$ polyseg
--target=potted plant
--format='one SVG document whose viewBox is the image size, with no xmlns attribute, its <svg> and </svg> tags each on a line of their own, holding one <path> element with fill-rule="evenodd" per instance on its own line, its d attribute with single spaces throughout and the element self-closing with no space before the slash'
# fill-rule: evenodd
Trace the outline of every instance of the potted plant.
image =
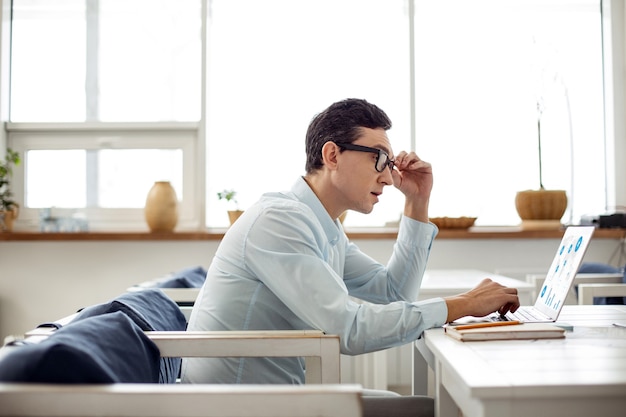
<svg viewBox="0 0 626 417">
<path fill-rule="evenodd" d="M 13 194 L 10 187 L 10 182 L 13 172 L 13 166 L 20 164 L 20 158 L 18 153 L 9 148 L 8 147 L 4 161 L 0 161 L 0 230 L 7 231 L 11 231 L 13 227 L 13 221 L 17 218 L 19 211 L 19 205 L 13 199 Z"/>
<path fill-rule="evenodd" d="M 238 204 L 236 197 L 237 192 L 233 189 L 225 189 L 217 193 L 218 199 L 221 200 L 226 200 L 226 202 L 234 208 L 228 210 L 228 214 L 231 226 L 243 213 L 243 211 L 239 209 Z"/>
<path fill-rule="evenodd" d="M 562 77 L 559 73 L 558 68 L 554 66 L 557 61 L 553 59 L 553 51 L 547 48 L 534 40 L 535 49 L 537 54 L 535 64 L 532 68 L 535 87 L 537 142 L 538 169 L 539 189 L 521 191 L 516 194 L 515 203 L 518 214 L 522 220 L 522 227 L 527 228 L 561 228 L 560 220 L 566 211 L 568 203 L 567 195 L 565 190 L 549 190 L 544 187 L 543 176 L 542 130 L 547 102 L 558 103 L 553 99 L 564 99 L 569 125 L 570 143 L 572 135 L 572 126 L 568 90 Z"/>
<path fill-rule="evenodd" d="M 521 191 L 516 194 L 515 204 L 518 214 L 522 220 L 522 224 L 526 227 L 542 228 L 560 227 L 560 220 L 566 210 L 568 202 L 567 195 L 565 190 L 546 190 L 543 183 L 542 156 L 541 129 L 541 124 L 543 112 L 543 104 L 541 98 L 537 102 L 537 125 L 539 176 L 539 189 Z"/>
</svg>

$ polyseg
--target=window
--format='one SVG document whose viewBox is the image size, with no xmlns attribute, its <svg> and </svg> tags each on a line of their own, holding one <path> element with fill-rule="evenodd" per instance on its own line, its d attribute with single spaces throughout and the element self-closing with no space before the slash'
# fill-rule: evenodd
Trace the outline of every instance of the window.
<svg viewBox="0 0 626 417">
<path fill-rule="evenodd" d="M 395 151 L 411 148 L 434 165 L 435 183 L 430 209 L 433 216 L 478 216 L 477 225 L 518 224 L 514 203 L 516 191 L 538 188 L 537 103 L 540 99 L 544 108 L 542 120 L 543 182 L 547 188 L 567 190 L 571 206 L 566 221 L 577 221 L 582 214 L 602 212 L 605 202 L 601 16 L 599 1 L 455 0 L 440 2 L 416 0 L 412 24 L 406 1 L 248 1 L 216 0 L 212 2 L 208 110 L 208 221 L 226 221 L 214 193 L 225 187 L 235 187 L 246 204 L 253 202 L 262 191 L 288 188 L 295 177 L 304 171 L 304 132 L 311 117 L 332 102 L 347 97 L 364 97 L 386 110 L 395 124 L 389 133 Z M 403 207 L 399 193 L 389 187 L 371 215 L 348 214 L 346 226 L 380 226 L 398 219 Z M 409 27 L 414 26 L 414 67 L 411 71 Z M 414 114 L 410 114 L 412 72 L 414 79 Z M 578 165 L 593 166 L 593 171 L 576 169 Z M 411 132 L 411 116 L 416 126 Z M 254 170 L 253 182 L 248 169 Z"/>
<path fill-rule="evenodd" d="M 208 50 L 207 167 L 207 222 L 211 225 L 228 225 L 224 204 L 218 201 L 216 193 L 226 188 L 236 188 L 241 209 L 252 203 L 264 192 L 288 190 L 305 169 L 305 133 L 311 118 L 333 102 L 349 97 L 364 98 L 386 110 L 395 125 L 389 133 L 393 145 L 399 150 L 410 147 L 410 87 L 408 10 L 405 1 L 373 0 L 316 0 L 304 1 L 282 0 L 212 0 Z M 403 208 L 400 193 L 388 186 L 380 203 L 369 216 L 352 212 L 348 214 L 345 224 L 379 226 L 398 219 Z"/>
<path fill-rule="evenodd" d="M 32 222 L 36 221 L 38 207 L 53 204 L 47 186 L 46 168 L 36 158 L 57 160 L 61 149 L 80 175 L 65 196 L 66 213 L 78 208 L 103 221 L 112 216 L 142 225 L 140 205 L 146 184 L 161 179 L 149 173 L 167 164 L 167 172 L 189 214 L 187 226 L 227 227 L 226 206 L 217 199 L 217 191 L 235 188 L 241 209 L 253 203 L 263 192 L 286 190 L 305 169 L 304 136 L 310 119 L 333 102 L 348 97 L 362 97 L 384 108 L 394 122 L 389 134 L 395 152 L 412 149 L 435 166 L 435 185 L 431 201 L 431 216 L 477 215 L 477 225 L 508 225 L 520 223 L 514 205 L 516 191 L 539 188 L 537 109 L 540 103 L 544 186 L 566 190 L 571 203 L 563 221 L 578 222 L 580 215 L 603 212 L 607 203 L 604 128 L 602 23 L 601 0 L 284 0 L 205 0 L 158 1 L 154 0 L 14 0 L 10 145 L 26 154 L 25 202 Z M 349 214 L 345 222 L 348 227 L 381 226 L 399 219 L 403 206 L 401 193 L 389 186 L 371 215 Z M 141 159 L 141 169 L 135 168 L 127 161 Z M 72 122 L 66 130 L 57 124 Z"/>
<path fill-rule="evenodd" d="M 172 182 L 179 201 L 179 224 L 183 227 L 198 227 L 199 210 L 193 203 L 197 185 L 196 174 L 197 137 L 194 125 L 185 130 L 183 125 L 169 128 L 163 124 L 159 130 L 134 130 L 119 132 L 111 127 L 105 129 L 100 125 L 97 130 L 71 129 L 66 125 L 65 129 L 52 132 L 48 129 L 41 131 L 19 128 L 11 134 L 11 146 L 23 156 L 23 164 L 18 167 L 24 174 L 16 178 L 15 185 L 17 199 L 25 202 L 19 216 L 36 225 L 40 214 L 46 209 L 51 209 L 52 216 L 63 217 L 81 216 L 87 218 L 91 229 L 132 229 L 144 224 L 143 209 L 148 192 L 155 181 L 164 180 Z"/>
<path fill-rule="evenodd" d="M 577 223 L 582 215 L 604 212 L 606 200 L 602 59 L 602 35 L 600 2 L 596 0 L 523 0 L 471 0 L 450 0 L 443 2 L 417 1 L 415 17 L 415 93 L 416 147 L 435 167 L 435 186 L 431 200 L 431 214 L 454 216 L 463 215 L 478 215 L 477 224 L 516 224 L 520 221 L 514 208 L 515 192 L 539 187 L 537 104 L 542 106 L 541 124 L 543 184 L 547 189 L 562 189 L 567 191 L 570 206 L 563 220 Z"/>
<path fill-rule="evenodd" d="M 200 121 L 201 29 L 201 0 L 179 0 L 175 2 L 163 0 L 16 0 L 13 3 L 11 75 L 11 122 L 127 122 Z"/>
<path fill-rule="evenodd" d="M 41 211 L 50 208 L 55 216 L 87 215 L 92 228 L 137 228 L 145 225 L 142 211 L 148 191 L 155 181 L 168 180 L 175 186 L 180 203 L 180 225 L 187 227 L 200 227 L 202 214 L 196 197 L 199 159 L 198 130 L 201 113 L 201 1 L 124 0 L 15 0 L 13 4 L 10 146 L 23 155 L 24 164 L 20 168 L 19 188 L 15 193 L 22 202 L 21 221 L 36 226 Z"/>
</svg>

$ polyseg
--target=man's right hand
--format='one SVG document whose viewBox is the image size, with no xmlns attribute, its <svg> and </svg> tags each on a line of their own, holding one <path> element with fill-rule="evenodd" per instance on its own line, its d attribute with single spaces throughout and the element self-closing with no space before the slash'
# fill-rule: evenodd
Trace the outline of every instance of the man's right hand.
<svg viewBox="0 0 626 417">
<path fill-rule="evenodd" d="M 471 316 L 482 317 L 497 311 L 500 314 L 504 314 L 509 311 L 514 312 L 519 308 L 520 304 L 516 288 L 506 287 L 488 278 L 486 278 L 475 287 L 468 292 L 455 296 L 443 298 L 445 299 L 448 309 L 447 323 L 453 321 L 465 316 Z"/>
</svg>

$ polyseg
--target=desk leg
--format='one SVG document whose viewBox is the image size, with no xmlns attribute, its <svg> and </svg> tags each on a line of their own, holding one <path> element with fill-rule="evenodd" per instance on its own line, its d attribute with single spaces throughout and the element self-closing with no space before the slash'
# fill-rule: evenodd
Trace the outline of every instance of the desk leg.
<svg viewBox="0 0 626 417">
<path fill-rule="evenodd" d="M 434 359 L 432 355 L 425 346 L 424 339 L 423 338 L 414 342 L 412 358 L 412 368 L 413 372 L 412 383 L 412 395 L 429 395 L 428 385 L 429 375 L 430 370 L 434 364 Z"/>
<path fill-rule="evenodd" d="M 457 417 L 463 415 L 453 399 L 447 390 L 443 385 L 441 379 L 442 371 L 440 362 L 438 360 L 435 365 L 435 417 Z"/>
</svg>

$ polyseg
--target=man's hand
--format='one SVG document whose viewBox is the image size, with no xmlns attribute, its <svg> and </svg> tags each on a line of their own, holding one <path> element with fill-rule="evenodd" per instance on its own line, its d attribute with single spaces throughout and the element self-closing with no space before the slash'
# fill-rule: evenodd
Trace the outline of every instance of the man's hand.
<svg viewBox="0 0 626 417">
<path fill-rule="evenodd" d="M 404 214 L 419 221 L 428 222 L 428 208 L 429 200 L 433 184 L 433 176 L 431 164 L 422 160 L 413 152 L 409 153 L 402 151 L 395 157 L 395 166 L 397 169 L 392 170 L 393 185 L 405 195 L 406 200 Z"/>
<path fill-rule="evenodd" d="M 458 296 L 448 297 L 444 298 L 448 307 L 447 323 L 453 321 L 461 317 L 469 316 L 483 317 L 496 311 L 502 315 L 509 311 L 514 312 L 519 308 L 520 304 L 516 288 L 506 287 L 487 278 L 471 290 Z"/>
</svg>

